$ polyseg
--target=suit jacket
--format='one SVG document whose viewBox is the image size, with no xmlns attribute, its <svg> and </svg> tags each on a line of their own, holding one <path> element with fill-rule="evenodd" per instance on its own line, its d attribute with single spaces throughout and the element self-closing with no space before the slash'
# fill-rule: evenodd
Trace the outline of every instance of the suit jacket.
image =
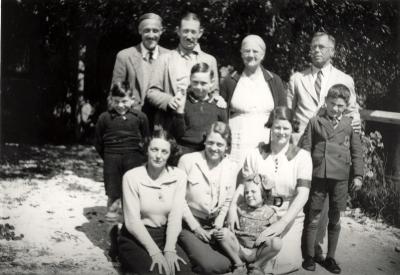
<svg viewBox="0 0 400 275">
<path fill-rule="evenodd" d="M 151 74 L 152 70 L 154 70 L 156 62 L 149 64 L 147 61 L 143 60 L 142 52 L 140 44 L 123 50 L 122 50 L 117 54 L 113 72 L 112 80 L 112 84 L 118 82 L 129 81 L 130 87 L 134 89 L 135 98 L 142 107 L 145 100 L 147 90 L 149 85 L 149 81 L 145 79 L 151 79 Z M 159 55 L 157 60 L 170 51 L 158 45 L 159 51 Z"/>
<path fill-rule="evenodd" d="M 178 60 L 183 58 L 177 49 L 175 49 L 157 59 L 155 63 L 155 69 L 152 74 L 152 76 L 147 94 L 147 100 L 150 104 L 157 109 L 157 112 L 154 119 L 156 124 L 160 124 L 164 126 L 164 128 L 168 128 L 172 117 L 171 110 L 168 109 L 168 103 L 173 96 L 175 96 L 178 90 L 178 84 L 177 77 L 175 74 Z M 200 50 L 198 53 L 197 60 L 198 63 L 203 62 L 208 64 L 214 73 L 213 86 L 212 88 L 213 92 L 219 93 L 218 72 L 216 59 L 212 56 Z"/>
<path fill-rule="evenodd" d="M 363 176 L 363 151 L 360 136 L 353 131 L 351 124 L 351 118 L 343 116 L 335 129 L 332 123 L 327 117 L 323 111 L 322 113 L 312 118 L 309 122 L 300 143 L 300 147 L 311 152 L 313 163 L 313 177 L 341 180 L 348 180 L 350 173 L 350 164 L 352 167 L 354 176 Z"/>
<path fill-rule="evenodd" d="M 279 76 L 261 67 L 265 80 L 269 86 L 271 91 L 274 102 L 274 106 L 287 106 L 287 103 L 285 89 L 282 81 Z M 233 94 L 242 73 L 236 73 L 226 77 L 221 85 L 221 89 L 220 94 L 224 98 L 228 105 L 228 114 L 230 114 L 230 110 L 231 101 Z"/>
<path fill-rule="evenodd" d="M 323 100 L 319 100 L 315 91 L 314 82 L 312 75 L 312 69 L 311 67 L 301 72 L 297 72 L 292 75 L 290 79 L 287 95 L 288 107 L 295 111 L 295 116 L 300 122 L 300 132 L 303 132 L 309 120 L 316 114 L 318 110 L 324 103 L 326 94 L 330 87 L 336 84 L 342 84 L 347 86 L 350 90 L 351 94 L 348 109 L 345 114 L 359 120 L 358 107 L 356 101 L 356 96 L 354 88 L 354 82 L 352 77 L 332 66 L 327 79 L 322 84 L 320 95 Z"/>
</svg>

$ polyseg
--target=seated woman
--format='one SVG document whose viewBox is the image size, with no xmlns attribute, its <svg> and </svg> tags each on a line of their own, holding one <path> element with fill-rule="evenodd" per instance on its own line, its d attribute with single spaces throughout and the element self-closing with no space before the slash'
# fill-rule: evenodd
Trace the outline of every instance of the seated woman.
<svg viewBox="0 0 400 275">
<path fill-rule="evenodd" d="M 270 260 L 264 268 L 264 273 L 281 274 L 291 272 L 301 267 L 302 260 L 301 245 L 301 239 L 304 217 L 303 208 L 308 199 L 312 172 L 312 162 L 310 153 L 291 144 L 291 139 L 292 133 L 298 131 L 298 124 L 293 118 L 293 113 L 288 107 L 278 107 L 274 109 L 266 126 L 271 127 L 270 144 L 261 144 L 246 157 L 244 165 L 241 172 L 244 177 L 257 173 L 264 175 L 275 183 L 271 194 L 282 201 L 281 206 L 277 208 L 277 212 L 279 220 L 263 231 L 259 238 L 268 238 L 278 236 L 282 237 L 282 247 L 280 251 L 274 259 Z M 236 211 L 236 203 L 232 203 L 229 213 L 228 220 L 231 228 L 238 224 L 238 219 Z M 232 201 L 235 202 L 242 191 L 243 193 L 243 186 L 239 186 Z"/>
<path fill-rule="evenodd" d="M 227 116 L 226 109 L 219 108 L 214 100 L 211 99 L 209 95 L 211 93 L 212 81 L 214 77 L 214 73 L 207 63 L 198 63 L 191 68 L 190 84 L 186 93 L 184 93 L 173 119 L 172 130 L 175 137 L 178 143 L 181 147 L 183 153 L 188 153 L 196 151 L 200 151 L 204 149 L 204 135 L 205 133 L 213 122 L 218 121 L 227 122 Z"/>
<path fill-rule="evenodd" d="M 220 246 L 212 239 L 212 233 L 215 229 L 222 228 L 235 188 L 238 169 L 235 163 L 229 160 L 225 155 L 229 152 L 230 144 L 230 133 L 229 126 L 222 122 L 216 122 L 211 125 L 206 134 L 205 143 L 205 148 L 203 151 L 186 154 L 182 156 L 177 166 L 186 172 L 188 179 L 186 195 L 187 204 L 184 211 L 184 226 L 179 238 L 179 243 L 187 254 L 193 266 L 193 271 L 202 274 L 222 274 L 231 271 L 231 262 L 229 258 L 220 253 Z"/>
<path fill-rule="evenodd" d="M 240 228 L 234 233 L 226 227 L 219 230 L 215 231 L 213 235 L 218 241 L 234 263 L 235 267 L 232 275 L 239 275 L 243 274 L 252 275 L 264 275 L 262 269 L 266 262 L 275 256 L 281 248 L 282 239 L 278 236 L 267 238 L 260 235 L 267 227 L 277 221 L 277 216 L 276 211 L 273 206 L 274 200 L 271 194 L 271 190 L 273 187 L 273 182 L 268 180 L 264 175 L 256 174 L 249 177 L 243 180 L 244 191 L 238 200 L 237 205 Z"/>
<path fill-rule="evenodd" d="M 119 258 L 123 268 L 130 272 L 141 274 L 175 274 L 175 269 L 180 270 L 179 262 L 185 262 L 177 254 L 176 245 L 177 239 L 181 230 L 182 214 L 185 203 L 186 177 L 185 173 L 181 170 L 168 165 L 171 158 L 176 152 L 176 144 L 174 140 L 165 130 L 156 128 L 150 138 L 147 150 L 148 159 L 145 165 L 127 171 L 123 177 L 123 202 L 124 224 L 121 230 L 121 234 L 118 240 Z"/>
</svg>

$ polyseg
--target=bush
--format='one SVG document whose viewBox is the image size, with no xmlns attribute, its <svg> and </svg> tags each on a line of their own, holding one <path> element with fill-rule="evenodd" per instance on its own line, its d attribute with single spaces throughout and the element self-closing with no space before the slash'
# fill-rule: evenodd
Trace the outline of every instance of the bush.
<svg viewBox="0 0 400 275">
<path fill-rule="evenodd" d="M 385 162 L 384 147 L 381 134 L 377 131 L 369 133 L 367 136 L 363 131 L 362 136 L 362 141 L 364 153 L 364 173 L 363 186 L 361 190 L 357 192 L 350 192 L 351 200 L 352 207 L 359 207 L 367 214 L 375 218 L 381 218 L 392 225 L 400 226 L 400 193 L 393 182 L 385 180 Z"/>
</svg>

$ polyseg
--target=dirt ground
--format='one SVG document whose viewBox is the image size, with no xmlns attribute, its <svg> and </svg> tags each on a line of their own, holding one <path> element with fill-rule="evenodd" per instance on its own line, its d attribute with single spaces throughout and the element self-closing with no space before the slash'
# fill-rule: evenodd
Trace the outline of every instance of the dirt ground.
<svg viewBox="0 0 400 275">
<path fill-rule="evenodd" d="M 107 254 L 109 243 L 107 233 L 110 226 L 104 219 L 106 200 L 102 180 L 102 162 L 91 146 L 52 146 L 32 147 L 10 144 L 5 147 L 6 161 L 0 167 L 0 274 L 120 274 L 119 265 L 111 262 Z M 400 274 L 400 253 L 395 249 L 400 247 L 400 229 L 387 226 L 381 222 L 372 220 L 353 210 L 343 219 L 341 237 L 337 254 L 337 259 L 343 270 L 342 274 Z M 331 274 L 318 265 L 317 271 L 312 273 L 301 270 L 291 274 Z"/>
</svg>

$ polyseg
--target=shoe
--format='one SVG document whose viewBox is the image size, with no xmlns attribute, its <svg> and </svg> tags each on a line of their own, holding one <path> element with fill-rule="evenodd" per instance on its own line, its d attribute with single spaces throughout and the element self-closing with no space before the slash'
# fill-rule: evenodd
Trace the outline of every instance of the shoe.
<svg viewBox="0 0 400 275">
<path fill-rule="evenodd" d="M 331 258 L 332 257 L 327 257 L 324 262 L 322 266 L 330 272 L 335 274 L 339 274 L 341 273 L 341 269 L 336 262 L 335 259 Z"/>
<path fill-rule="evenodd" d="M 249 270 L 248 275 L 264 275 L 264 273 L 262 269 L 260 267 L 253 264 L 249 264 L 248 269 Z"/>
<path fill-rule="evenodd" d="M 232 270 L 232 275 L 247 275 L 247 269 L 245 264 L 241 264 L 243 265 L 235 265 L 233 272 Z"/>
<path fill-rule="evenodd" d="M 325 259 L 325 257 L 321 254 L 316 255 L 314 257 L 314 261 L 320 265 L 323 266 Z"/>
<path fill-rule="evenodd" d="M 304 260 L 302 264 L 302 267 L 306 270 L 311 271 L 315 271 L 316 267 L 316 265 L 313 257 L 307 256 Z"/>
</svg>

